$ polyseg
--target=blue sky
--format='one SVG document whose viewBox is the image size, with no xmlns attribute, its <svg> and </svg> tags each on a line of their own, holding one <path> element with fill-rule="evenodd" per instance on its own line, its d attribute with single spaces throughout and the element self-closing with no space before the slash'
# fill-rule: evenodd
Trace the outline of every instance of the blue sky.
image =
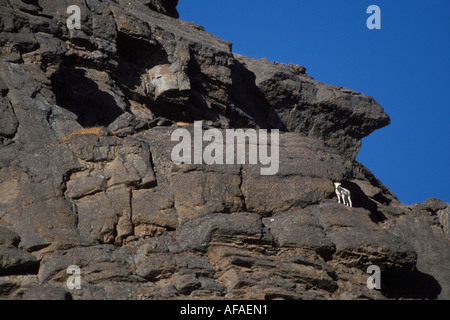
<svg viewBox="0 0 450 320">
<path fill-rule="evenodd" d="M 203 26 L 208 32 L 233 43 L 233 52 L 247 56 L 285 63 L 291 62 L 305 66 L 309 75 L 322 82 L 349 88 L 371 96 L 381 105 L 391 118 L 391 125 L 376 131 L 363 140 L 362 149 L 356 158 L 367 167 L 404 203 L 412 204 L 433 196 L 450 203 L 450 0 L 347 0 L 343 1 L 329 0 L 312 1 L 298 0 L 267 1 L 263 0 L 234 0 L 222 1 L 200 0 L 180 0 L 178 7 L 181 19 L 194 22 Z M 366 27 L 367 7 L 373 4 L 381 8 L 381 30 L 370 30 Z"/>
</svg>

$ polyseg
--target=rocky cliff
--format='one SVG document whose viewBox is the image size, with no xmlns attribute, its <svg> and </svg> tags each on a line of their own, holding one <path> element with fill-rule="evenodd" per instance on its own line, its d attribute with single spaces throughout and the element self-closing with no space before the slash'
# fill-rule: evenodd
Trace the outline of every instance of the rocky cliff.
<svg viewBox="0 0 450 320">
<path fill-rule="evenodd" d="M 367 168 L 355 160 L 362 138 L 389 123 L 389 118 L 373 98 L 346 88 L 326 85 L 308 76 L 304 67 L 292 64 L 287 65 L 244 57 L 232 52 L 232 44 L 208 33 L 199 25 L 179 20 L 175 0 L 0 0 L 0 298 L 14 299 L 331 299 L 450 298 L 449 205 L 435 198 L 412 206 L 403 205 Z M 215 128 L 222 133 L 231 128 L 279 129 L 279 172 L 274 175 L 261 175 L 257 164 L 195 164 L 173 163 L 171 133 L 179 127 L 192 131 L 195 120 L 202 120 L 204 128 Z M 352 192 L 353 208 L 337 203 L 333 184 L 336 180 Z M 367 289 L 368 265 L 381 267 L 382 290 Z M 81 290 L 67 288 L 68 266 L 79 265 L 81 272 Z M 77 5 L 81 10 L 81 29 L 67 28 L 68 6 Z"/>
</svg>

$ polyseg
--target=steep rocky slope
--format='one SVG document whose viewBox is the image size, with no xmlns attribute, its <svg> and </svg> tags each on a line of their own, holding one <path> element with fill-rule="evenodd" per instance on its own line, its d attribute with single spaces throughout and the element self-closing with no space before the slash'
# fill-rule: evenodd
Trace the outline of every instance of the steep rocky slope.
<svg viewBox="0 0 450 320">
<path fill-rule="evenodd" d="M 355 160 L 362 138 L 389 123 L 389 118 L 373 98 L 345 88 L 322 84 L 308 76 L 304 67 L 253 59 L 233 54 L 231 44 L 206 32 L 200 25 L 178 20 L 177 0 L 108 0 L 100 1 L 0 0 L 0 297 L 11 299 L 171 299 L 175 298 L 262 299 L 450 298 L 449 206 L 435 198 L 413 206 L 403 205 L 367 168 Z M 258 164 L 178 164 L 171 161 L 172 132 L 179 127 L 192 131 L 195 120 L 202 120 L 204 128 L 216 128 L 222 133 L 231 128 L 280 129 L 278 174 L 261 176 Z M 369 290 L 366 285 L 368 265 L 378 265 L 382 272 L 382 290 Z M 333 184 L 337 180 L 352 192 L 353 209 L 337 203 Z M 67 6 L 76 4 L 81 8 L 81 29 L 67 29 Z M 66 285 L 69 265 L 81 267 L 82 289 L 69 290 Z"/>
</svg>

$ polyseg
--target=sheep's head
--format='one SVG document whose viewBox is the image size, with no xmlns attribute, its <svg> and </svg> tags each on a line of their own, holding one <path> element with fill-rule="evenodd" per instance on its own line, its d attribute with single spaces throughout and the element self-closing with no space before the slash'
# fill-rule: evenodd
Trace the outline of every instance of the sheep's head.
<svg viewBox="0 0 450 320">
<path fill-rule="evenodd" d="M 334 184 L 336 188 L 341 185 L 341 183 L 335 182 Z"/>
</svg>

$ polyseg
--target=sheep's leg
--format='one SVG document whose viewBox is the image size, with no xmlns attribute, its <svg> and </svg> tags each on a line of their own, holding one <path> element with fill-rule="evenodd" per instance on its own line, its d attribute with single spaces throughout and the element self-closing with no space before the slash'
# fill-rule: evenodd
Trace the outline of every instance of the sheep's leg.
<svg viewBox="0 0 450 320">
<path fill-rule="evenodd" d="M 349 206 L 348 198 L 348 194 L 346 194 L 343 196 L 344 200 L 344 204 L 347 206 Z"/>
</svg>

